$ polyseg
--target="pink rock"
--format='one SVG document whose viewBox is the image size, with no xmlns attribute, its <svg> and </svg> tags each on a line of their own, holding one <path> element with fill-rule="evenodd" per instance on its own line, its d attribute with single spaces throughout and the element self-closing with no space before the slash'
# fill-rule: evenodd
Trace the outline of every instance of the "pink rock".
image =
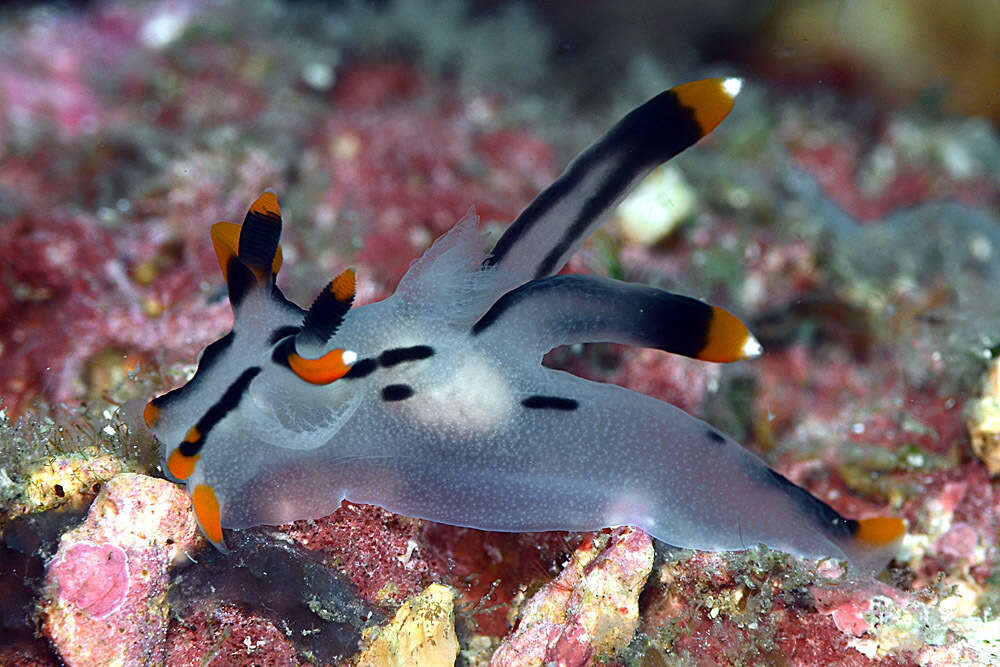
<svg viewBox="0 0 1000 667">
<path fill-rule="evenodd" d="M 972 561 L 975 550 L 979 542 L 979 535 L 974 527 L 966 523 L 956 523 L 943 535 L 939 538 L 935 545 L 935 550 L 939 556 L 945 556 L 955 559 L 964 559 L 968 564 Z"/>
<path fill-rule="evenodd" d="M 810 588 L 816 603 L 816 610 L 821 614 L 826 614 L 831 617 L 837 629 L 848 635 L 860 636 L 874 630 L 872 624 L 864 616 L 873 610 L 873 600 L 876 596 L 891 600 L 900 605 L 910 604 L 910 598 L 899 591 L 878 581 L 873 580 L 863 585 L 850 586 L 846 585 L 831 587 L 815 586 Z"/>
<path fill-rule="evenodd" d="M 90 613 L 95 619 L 103 619 L 119 609 L 125 601 L 130 583 L 128 560 L 125 551 L 117 545 L 108 543 L 99 545 L 81 542 L 70 546 L 49 566 L 50 576 L 57 582 L 62 599 Z"/>
<path fill-rule="evenodd" d="M 942 512 L 947 513 L 953 512 L 962 501 L 968 489 L 968 485 L 964 482 L 949 482 L 944 485 L 941 493 L 939 497 Z"/>
<path fill-rule="evenodd" d="M 42 631 L 67 665 L 156 664 L 165 660 L 168 611 L 166 600 L 167 570 L 174 560 L 195 545 L 198 537 L 188 498 L 177 486 L 169 482 L 136 474 L 120 474 L 107 482 L 93 504 L 85 522 L 62 536 L 56 557 L 48 565 L 45 580 L 45 593 L 40 605 Z"/>
<path fill-rule="evenodd" d="M 625 527 L 598 534 L 581 545 L 558 577 L 538 591 L 525 605 L 517 628 L 494 653 L 491 662 L 492 667 L 552 664 L 568 667 L 589 664 L 593 655 L 606 656 L 620 651 L 631 641 L 638 623 L 638 596 L 652 568 L 653 550 L 651 538 L 638 529 Z"/>
<path fill-rule="evenodd" d="M 871 611 L 872 605 L 870 598 L 856 597 L 851 597 L 831 606 L 828 610 L 838 630 L 847 634 L 858 636 L 865 634 L 870 628 L 869 622 L 864 618 L 864 614 Z"/>
</svg>

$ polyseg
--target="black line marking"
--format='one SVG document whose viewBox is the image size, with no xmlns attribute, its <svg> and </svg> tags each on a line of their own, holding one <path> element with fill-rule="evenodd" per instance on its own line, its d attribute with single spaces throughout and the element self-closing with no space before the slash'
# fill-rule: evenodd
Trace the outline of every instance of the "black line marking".
<svg viewBox="0 0 1000 667">
<path fill-rule="evenodd" d="M 521 401 L 522 405 L 526 408 L 533 409 L 549 409 L 563 411 L 571 411 L 577 409 L 579 405 L 577 400 L 556 396 L 534 395 L 526 398 Z"/>
<path fill-rule="evenodd" d="M 492 305 L 490 309 L 474 324 L 471 330 L 471 335 L 475 336 L 486 330 L 508 310 L 526 296 L 525 286 L 522 286 L 506 293 Z"/>
<path fill-rule="evenodd" d="M 713 307 L 701 301 L 653 287 L 582 275 L 558 275 L 528 282 L 501 296 L 469 331 L 473 336 L 478 335 L 506 317 L 514 318 L 523 313 L 534 321 L 581 342 L 610 340 L 659 349 L 695 358 L 705 346 L 713 314 Z M 588 304 L 584 308 L 573 304 Z M 585 334 L 595 334 L 588 339 Z"/>
<path fill-rule="evenodd" d="M 626 165 L 622 165 L 606 180 L 594 195 L 588 198 L 587 202 L 571 225 L 567 227 L 562 237 L 546 255 L 536 269 L 533 277 L 537 279 L 549 276 L 556 270 L 556 266 L 560 259 L 569 249 L 579 236 L 585 232 L 595 218 L 599 216 L 630 183 L 637 169 L 631 169 Z"/>
<path fill-rule="evenodd" d="M 582 169 L 575 168 L 577 164 L 571 163 L 570 167 L 555 181 L 547 188 L 537 195 L 507 229 L 495 245 L 491 252 L 482 263 L 485 269 L 500 263 L 506 255 L 533 227 L 537 222 L 541 218 L 575 187 L 586 172 Z"/>
<path fill-rule="evenodd" d="M 296 352 L 294 337 L 288 336 L 281 340 L 275 347 L 271 356 L 272 362 L 290 370 L 290 365 L 288 359 L 290 354 Z"/>
<path fill-rule="evenodd" d="M 413 396 L 415 392 L 412 387 L 406 384 L 393 384 L 382 387 L 381 394 L 382 400 L 388 402 L 393 402 L 405 400 Z"/>
<path fill-rule="evenodd" d="M 151 401 L 156 407 L 162 409 L 181 397 L 186 390 L 193 390 L 198 387 L 209 370 L 214 366 L 225 350 L 231 346 L 236 338 L 234 332 L 230 331 L 224 336 L 206 346 L 203 350 L 195 373 L 187 383 L 155 398 Z"/>
<path fill-rule="evenodd" d="M 433 356 L 434 350 L 430 346 L 424 345 L 418 345 L 404 348 L 395 348 L 384 351 L 378 358 L 379 364 L 385 368 L 391 367 L 401 363 L 425 359 Z"/>
<path fill-rule="evenodd" d="M 375 359 L 369 358 L 365 358 L 357 361 L 343 377 L 342 379 L 357 379 L 365 377 L 369 375 L 376 370 L 378 365 Z"/>
<path fill-rule="evenodd" d="M 183 441 L 179 447 L 181 454 L 185 456 L 193 456 L 199 453 L 209 432 L 220 421 L 231 411 L 236 409 L 254 377 L 261 371 L 261 367 L 250 367 L 243 372 L 227 389 L 219 400 L 209 408 L 195 426 L 201 437 L 194 443 Z"/>
<path fill-rule="evenodd" d="M 573 243 L 610 204 L 625 191 L 638 174 L 644 170 L 668 160 L 695 143 L 704 135 L 696 120 L 693 109 L 683 106 L 672 89 L 661 93 L 629 113 L 596 142 L 577 157 L 554 183 L 536 197 L 509 227 L 483 263 L 484 268 L 498 264 L 554 205 L 572 191 L 593 168 L 603 165 L 614 164 L 609 176 L 595 194 L 587 199 L 577 218 L 567 227 L 565 233 L 536 268 L 535 277 L 545 277 L 554 271 L 559 260 Z"/>
<path fill-rule="evenodd" d="M 857 533 L 860 524 L 856 520 L 845 518 L 825 502 L 813 495 L 807 490 L 791 481 L 776 471 L 767 467 L 764 476 L 764 481 L 776 487 L 789 496 L 809 518 L 810 518 L 832 539 L 844 541 L 849 539 Z"/>
<path fill-rule="evenodd" d="M 557 262 L 589 225 L 618 198 L 641 171 L 668 160 L 695 143 L 704 135 L 691 109 L 683 106 L 672 89 L 658 95 L 628 114 L 595 145 L 595 158 L 602 153 L 609 152 L 617 156 L 619 163 L 595 194 L 588 198 L 576 219 L 566 230 L 560 240 L 545 257 L 536 270 L 535 278 L 546 277 L 558 269 Z"/>
<path fill-rule="evenodd" d="M 726 444 L 725 438 L 718 432 L 713 429 L 708 429 L 707 434 L 708 438 L 717 444 L 722 445 Z"/>
<path fill-rule="evenodd" d="M 274 330 L 269 338 L 269 344 L 273 345 L 278 342 L 287 337 L 294 336 L 299 333 L 301 327 L 291 326 L 289 325 L 280 327 Z"/>
</svg>

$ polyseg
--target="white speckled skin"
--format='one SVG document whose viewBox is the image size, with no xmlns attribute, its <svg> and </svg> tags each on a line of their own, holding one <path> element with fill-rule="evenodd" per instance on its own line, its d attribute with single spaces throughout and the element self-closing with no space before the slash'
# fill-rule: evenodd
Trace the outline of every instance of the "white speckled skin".
<svg viewBox="0 0 1000 667">
<path fill-rule="evenodd" d="M 241 401 L 207 435 L 188 488 L 208 483 L 220 500 L 223 527 L 238 528 L 325 516 L 344 500 L 375 504 L 405 515 L 474 528 L 505 531 L 590 530 L 630 523 L 675 546 L 732 551 L 761 543 L 803 556 L 846 558 L 854 565 L 881 567 L 888 555 L 855 546 L 836 512 L 775 473 L 732 440 L 674 406 L 622 388 L 593 382 L 541 366 L 541 355 L 553 346 L 584 340 L 644 343 L 630 326 L 627 301 L 588 299 L 589 287 L 629 290 L 622 283 L 581 279 L 560 292 L 538 292 L 475 334 L 471 328 L 505 292 L 555 273 L 605 215 L 654 164 L 628 163 L 616 129 L 582 155 L 547 193 L 557 204 L 538 214 L 502 257 L 484 269 L 483 239 L 471 214 L 432 246 L 387 300 L 351 310 L 325 347 L 312 349 L 301 339 L 298 353 L 310 359 L 337 347 L 355 351 L 360 359 L 376 358 L 386 350 L 421 345 L 433 347 L 433 356 L 378 369 L 361 378 L 346 377 L 326 385 L 310 385 L 272 359 L 271 333 L 282 327 L 302 325 L 302 311 L 265 288 L 251 292 L 237 309 L 233 343 L 168 404 L 155 430 L 168 456 L 203 413 L 248 366 L 261 367 Z M 590 194 L 610 178 L 621 183 L 584 222 L 554 264 L 539 273 L 538 262 L 591 202 Z M 521 402 L 532 395 L 573 400 L 576 409 L 528 408 Z M 399 383 L 412 388 L 406 400 L 384 401 L 382 389 Z"/>
</svg>

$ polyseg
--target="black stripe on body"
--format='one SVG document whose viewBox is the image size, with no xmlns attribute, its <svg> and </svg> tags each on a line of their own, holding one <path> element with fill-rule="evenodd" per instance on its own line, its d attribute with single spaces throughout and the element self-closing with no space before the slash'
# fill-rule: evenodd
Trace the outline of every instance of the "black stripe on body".
<svg viewBox="0 0 1000 667">
<path fill-rule="evenodd" d="M 183 441 L 179 447 L 181 454 L 188 457 L 197 455 L 200 451 L 207 435 L 215 425 L 234 409 L 236 409 L 254 377 L 261 371 L 261 367 L 250 367 L 243 372 L 227 389 L 219 400 L 209 408 L 195 426 L 201 437 L 195 442 Z"/>
<path fill-rule="evenodd" d="M 272 352 L 271 358 L 273 363 L 286 368 L 290 369 L 289 358 L 289 354 L 296 353 L 295 342 L 294 337 L 287 336 L 279 341 Z"/>
<path fill-rule="evenodd" d="M 859 528 L 859 524 L 856 520 L 845 518 L 830 506 L 812 494 L 807 490 L 791 481 L 773 469 L 767 468 L 764 474 L 764 481 L 776 487 L 791 498 L 800 508 L 827 536 L 836 541 L 846 541 L 856 534 Z"/>
<path fill-rule="evenodd" d="M 526 288 L 534 283 L 528 283 L 518 288 L 508 292 L 495 302 L 492 306 L 473 326 L 470 331 L 471 335 L 475 336 L 481 333 L 487 329 L 507 310 L 526 297 Z"/>
<path fill-rule="evenodd" d="M 584 275 L 561 275 L 531 281 L 503 295 L 471 328 L 471 335 L 479 335 L 505 316 L 516 317 L 516 310 L 521 305 L 528 307 L 531 300 L 536 299 L 552 305 L 547 308 L 533 308 L 529 312 L 536 329 L 564 332 L 560 334 L 573 342 L 617 342 L 648 347 L 696 358 L 706 344 L 713 315 L 712 307 L 702 301 L 649 286 Z"/>
<path fill-rule="evenodd" d="M 409 347 L 388 349 L 381 353 L 378 359 L 379 364 L 385 368 L 392 367 L 401 363 L 426 359 L 434 355 L 434 350 L 430 346 L 424 345 L 418 345 Z"/>
<path fill-rule="evenodd" d="M 411 386 L 406 384 L 392 384 L 384 387 L 381 391 L 382 400 L 388 402 L 395 402 L 407 399 L 414 395 L 415 392 Z"/>
<path fill-rule="evenodd" d="M 365 358 L 357 361 L 343 377 L 342 379 L 359 379 L 368 376 L 377 369 L 378 365 L 377 360 L 370 358 Z"/>
<path fill-rule="evenodd" d="M 283 339 L 288 337 L 297 335 L 300 331 L 300 327 L 292 326 L 283 326 L 274 330 L 269 338 L 269 344 L 273 345 L 273 344 L 277 343 Z"/>
<path fill-rule="evenodd" d="M 557 202 L 571 192 L 582 178 L 585 172 L 582 165 L 576 164 L 583 160 L 587 154 L 586 152 L 578 157 L 557 180 L 536 196 L 515 220 L 511 224 L 497 242 L 491 252 L 483 261 L 483 266 L 488 268 L 501 262 L 509 251 L 529 232 L 536 222 L 552 209 Z"/>
<path fill-rule="evenodd" d="M 610 164 L 615 165 L 600 189 L 587 199 L 576 218 L 535 270 L 534 276 L 538 278 L 547 276 L 557 269 L 556 263 L 580 235 L 623 194 L 641 173 L 671 158 L 695 143 L 704 135 L 691 109 L 682 105 L 674 92 L 669 90 L 661 93 L 625 116 L 600 139 L 571 163 L 562 176 L 536 197 L 509 227 L 483 263 L 486 268 L 498 264 L 554 205 L 577 188 L 591 169 Z"/>
<path fill-rule="evenodd" d="M 155 398 L 150 402 L 156 407 L 162 409 L 181 396 L 185 390 L 195 390 L 203 380 L 207 373 L 216 363 L 224 351 L 231 346 L 235 338 L 234 332 L 230 331 L 226 335 L 206 346 L 203 350 L 195 374 L 186 384 Z"/>
<path fill-rule="evenodd" d="M 522 400 L 521 403 L 525 408 L 534 409 L 548 409 L 562 411 L 571 411 L 577 409 L 580 404 L 576 400 L 557 396 L 533 395 Z"/>
<path fill-rule="evenodd" d="M 247 214 L 241 227 L 237 254 L 241 261 L 258 273 L 269 274 L 277 251 L 282 229 L 282 222 L 280 217 L 264 212 L 258 212 L 251 209 Z"/>
</svg>

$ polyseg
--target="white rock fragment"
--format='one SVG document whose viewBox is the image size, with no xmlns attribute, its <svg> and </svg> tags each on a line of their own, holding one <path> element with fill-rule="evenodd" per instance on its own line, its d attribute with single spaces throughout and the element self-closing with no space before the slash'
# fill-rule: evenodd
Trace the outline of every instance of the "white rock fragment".
<svg viewBox="0 0 1000 667">
<path fill-rule="evenodd" d="M 618 206 L 616 213 L 621 231 L 629 241 L 645 246 L 651 246 L 666 238 L 685 220 L 693 214 L 697 201 L 696 194 L 684 178 L 682 172 L 674 166 L 666 165 L 656 169 Z"/>
</svg>

